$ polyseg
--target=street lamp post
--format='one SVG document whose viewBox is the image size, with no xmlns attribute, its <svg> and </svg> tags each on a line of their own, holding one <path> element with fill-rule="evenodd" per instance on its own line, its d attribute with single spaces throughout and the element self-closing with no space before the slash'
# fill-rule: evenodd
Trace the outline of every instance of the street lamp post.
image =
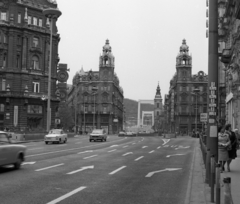
<svg viewBox="0 0 240 204">
<path fill-rule="evenodd" d="M 47 110 L 47 133 L 50 129 L 51 123 L 51 103 L 50 105 L 51 97 L 51 76 L 52 58 L 52 43 L 53 27 L 54 21 L 62 14 L 61 11 L 56 8 L 48 8 L 43 10 L 43 13 L 45 17 L 49 18 L 50 24 L 50 54 L 49 63 L 48 86 L 48 93 Z"/>
<path fill-rule="evenodd" d="M 195 135 L 197 132 L 197 118 L 198 109 L 197 105 L 198 107 L 197 100 L 197 96 L 200 91 L 199 89 L 195 89 L 194 88 L 193 93 L 196 97 L 196 110 L 195 123 Z M 197 136 L 197 135 L 196 134 L 196 136 Z"/>
<path fill-rule="evenodd" d="M 94 106 L 93 119 L 93 128 L 94 130 L 95 122 L 95 109 L 96 111 L 95 104 L 95 95 L 98 93 L 95 93 L 99 90 L 98 89 L 97 87 L 92 87 L 92 89 L 94 97 Z"/>
</svg>

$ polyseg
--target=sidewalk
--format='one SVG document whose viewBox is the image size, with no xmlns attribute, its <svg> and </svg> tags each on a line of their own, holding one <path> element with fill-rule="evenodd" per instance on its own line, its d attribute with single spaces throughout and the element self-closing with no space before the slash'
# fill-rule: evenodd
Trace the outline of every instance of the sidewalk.
<svg viewBox="0 0 240 204">
<path fill-rule="evenodd" d="M 240 167 L 240 150 L 238 150 L 237 153 L 237 158 L 233 160 L 232 161 L 230 165 L 231 172 L 223 172 L 221 175 L 221 181 L 223 181 L 223 178 L 230 177 L 231 179 L 231 192 L 234 204 L 239 204 L 240 202 Z M 224 204 L 224 189 L 222 186 L 221 191 L 221 204 Z"/>
<path fill-rule="evenodd" d="M 197 145 L 195 152 L 194 161 L 192 170 L 191 187 L 190 193 L 189 200 L 186 200 L 185 204 L 212 204 L 211 199 L 211 189 L 208 184 L 205 183 L 205 177 L 206 171 L 201 152 L 200 145 Z M 223 178 L 230 177 L 231 179 L 231 192 L 233 200 L 233 204 L 239 204 L 240 202 L 240 195 L 239 191 L 240 187 L 240 150 L 238 150 L 237 153 L 238 157 L 234 160 L 232 162 L 230 166 L 231 170 L 231 172 L 225 172 L 221 173 L 221 204 L 225 204 L 224 201 L 224 193 Z M 214 189 L 214 193 L 216 197 L 216 192 Z M 214 199 L 214 203 L 216 203 L 216 199 Z"/>
</svg>

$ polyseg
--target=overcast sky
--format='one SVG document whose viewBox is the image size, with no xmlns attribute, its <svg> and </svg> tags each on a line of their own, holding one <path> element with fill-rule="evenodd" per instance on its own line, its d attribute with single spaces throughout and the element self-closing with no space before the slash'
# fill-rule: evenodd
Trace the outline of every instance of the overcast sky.
<svg viewBox="0 0 240 204">
<path fill-rule="evenodd" d="M 94 72 L 99 70 L 99 57 L 106 40 L 109 39 L 112 48 L 112 52 L 115 57 L 115 71 L 119 78 L 120 84 L 124 91 L 124 97 L 135 100 L 144 99 L 154 99 L 158 82 L 161 89 L 162 99 L 168 93 L 170 81 L 176 71 L 176 58 L 183 40 L 185 37 L 189 50 L 192 55 L 192 73 L 195 74 L 201 70 L 207 73 L 207 69 L 208 62 L 207 58 L 208 52 L 208 41 L 206 37 L 206 1 L 200 0 L 174 0 L 170 1 L 162 0 L 57 0 L 58 8 L 62 11 L 62 15 L 58 20 L 57 24 L 61 39 L 59 46 L 60 63 L 67 63 L 70 70 L 68 83 L 72 85 L 72 79 L 75 74 L 83 66 L 84 71 L 89 71 L 91 68 Z"/>
</svg>

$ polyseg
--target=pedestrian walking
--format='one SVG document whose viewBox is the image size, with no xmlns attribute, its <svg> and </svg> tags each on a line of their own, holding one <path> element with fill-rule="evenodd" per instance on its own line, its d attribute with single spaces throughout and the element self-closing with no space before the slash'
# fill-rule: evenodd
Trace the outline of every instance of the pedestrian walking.
<svg viewBox="0 0 240 204">
<path fill-rule="evenodd" d="M 235 132 L 233 132 L 231 128 L 231 124 L 227 124 L 226 127 L 226 133 L 228 134 L 231 144 L 231 148 L 228 150 L 229 158 L 227 162 L 227 168 L 230 173 L 230 165 L 233 159 L 235 159 L 237 156 L 237 141 L 238 143 L 237 138 Z"/>
<path fill-rule="evenodd" d="M 229 155 L 226 147 L 230 144 L 230 140 L 228 134 L 226 132 L 224 127 L 219 127 L 218 132 L 218 159 L 221 166 L 221 168 L 220 172 L 223 173 L 221 172 L 225 171 L 225 167 L 224 169 L 225 164 L 229 159 Z"/>
</svg>

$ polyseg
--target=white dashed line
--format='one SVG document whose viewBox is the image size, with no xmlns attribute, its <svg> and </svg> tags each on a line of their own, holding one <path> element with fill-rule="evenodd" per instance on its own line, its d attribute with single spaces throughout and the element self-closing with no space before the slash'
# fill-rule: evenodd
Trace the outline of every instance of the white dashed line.
<svg viewBox="0 0 240 204">
<path fill-rule="evenodd" d="M 99 155 L 94 155 L 87 157 L 84 158 L 82 159 L 86 159 L 98 156 Z"/>
<path fill-rule="evenodd" d="M 127 146 L 123 146 L 123 148 L 129 147 Z"/>
<path fill-rule="evenodd" d="M 132 152 L 129 152 L 122 155 L 123 156 L 127 156 L 125 155 L 134 154 Z"/>
<path fill-rule="evenodd" d="M 108 174 L 112 175 L 125 168 L 127 166 L 123 166 L 115 170 Z"/>
<path fill-rule="evenodd" d="M 52 201 L 47 203 L 48 204 L 54 204 L 58 203 L 63 200 L 81 191 L 87 187 L 81 187 L 79 188 L 78 188 L 60 197 Z"/>
<path fill-rule="evenodd" d="M 155 151 L 153 150 L 148 153 L 153 153 Z"/>
<path fill-rule="evenodd" d="M 145 156 L 142 156 L 136 159 L 134 160 L 137 161 L 143 158 Z"/>
<path fill-rule="evenodd" d="M 112 152 L 117 150 L 115 149 L 111 150 L 107 152 Z"/>
<path fill-rule="evenodd" d="M 149 146 L 144 146 L 142 147 L 143 149 L 147 147 Z"/>
<path fill-rule="evenodd" d="M 156 149 L 160 149 L 162 147 L 160 146 Z"/>
<path fill-rule="evenodd" d="M 28 149 L 28 151 L 34 150 L 43 149 L 45 147 L 38 147 L 36 148 Z"/>
<path fill-rule="evenodd" d="M 64 163 L 63 163 L 56 165 L 47 167 L 40 169 L 34 170 L 36 171 L 40 171 L 49 169 L 60 166 L 64 165 Z"/>
</svg>

